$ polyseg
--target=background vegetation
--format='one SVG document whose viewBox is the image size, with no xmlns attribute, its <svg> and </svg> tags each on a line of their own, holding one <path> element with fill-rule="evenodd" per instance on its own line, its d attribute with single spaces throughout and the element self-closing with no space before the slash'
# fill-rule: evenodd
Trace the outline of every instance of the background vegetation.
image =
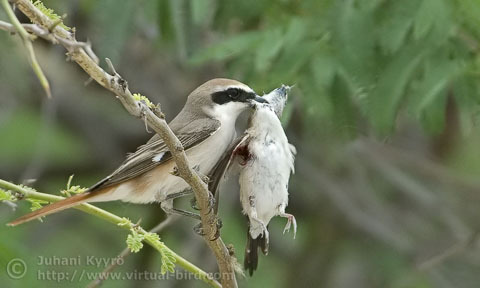
<svg viewBox="0 0 480 288">
<path fill-rule="evenodd" d="M 282 84 L 295 84 L 283 122 L 290 140 L 297 148 L 296 174 L 291 178 L 289 211 L 295 215 L 299 224 L 297 239 L 281 234 L 284 220 L 276 218 L 270 226 L 272 243 L 270 256 L 262 257 L 255 276 L 239 279 L 243 287 L 478 287 L 480 255 L 479 245 L 480 165 L 478 116 L 480 95 L 480 2 L 475 0 L 345 0 L 219 1 L 215 0 L 73 1 L 44 0 L 46 5 L 68 15 L 65 24 L 76 27 L 78 40 L 90 39 L 101 60 L 108 56 L 132 88 L 160 103 L 169 120 L 179 112 L 190 90 L 214 76 L 234 78 L 246 83 L 258 92 L 267 91 Z M 89 186 L 117 167 L 127 152 L 132 151 L 150 137 L 141 122 L 130 117 L 112 96 L 96 84 L 84 85 L 87 77 L 77 66 L 65 61 L 64 50 L 38 39 L 35 44 L 38 58 L 52 86 L 53 99 L 48 101 L 29 65 L 19 38 L 0 32 L 0 178 L 17 182 L 35 179 L 34 187 L 54 194 L 64 188 L 69 175 L 75 173 L 74 184 Z M 76 211 L 68 211 L 15 229 L 0 225 L 0 267 L 16 256 L 25 260 L 30 270 L 23 280 L 11 280 L 2 270 L 0 280 L 4 287 L 54 286 L 70 287 L 73 283 L 38 280 L 38 271 L 101 271 L 103 267 L 81 266 L 38 266 L 39 257 L 114 257 L 125 247 L 125 232 Z M 193 220 L 182 219 L 160 234 L 167 245 L 207 271 L 215 271 L 215 261 L 201 239 L 192 232 Z M 242 262 L 246 228 L 239 204 L 235 181 L 229 181 L 222 193 L 220 215 L 224 223 L 221 235 L 228 244 L 232 242 Z M 137 205 L 122 203 L 107 203 L 100 206 L 131 219 L 141 219 L 144 227 L 152 227 L 165 217 L 158 205 Z M 116 271 L 157 271 L 161 264 L 157 254 L 147 247 L 129 257 Z M 195 281 L 111 281 L 104 282 L 104 287 L 203 287 L 203 283 Z M 20 203 L 15 211 L 8 205 L 0 205 L 0 215 L 3 223 L 29 211 L 29 203 Z M 1 10 L 0 19 L 8 20 Z M 188 207 L 188 199 L 179 205 Z M 87 285 L 85 280 L 73 286 Z"/>
</svg>

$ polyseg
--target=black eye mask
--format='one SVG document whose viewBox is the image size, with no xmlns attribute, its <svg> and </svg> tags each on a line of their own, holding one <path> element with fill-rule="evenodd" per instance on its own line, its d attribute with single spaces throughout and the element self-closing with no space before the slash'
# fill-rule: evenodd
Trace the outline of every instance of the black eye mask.
<svg viewBox="0 0 480 288">
<path fill-rule="evenodd" d="M 256 95 L 254 92 L 248 92 L 238 88 L 230 88 L 228 89 L 223 91 L 219 91 L 211 94 L 212 100 L 214 102 L 221 105 L 230 102 L 247 102 L 247 100 L 254 99 Z"/>
</svg>

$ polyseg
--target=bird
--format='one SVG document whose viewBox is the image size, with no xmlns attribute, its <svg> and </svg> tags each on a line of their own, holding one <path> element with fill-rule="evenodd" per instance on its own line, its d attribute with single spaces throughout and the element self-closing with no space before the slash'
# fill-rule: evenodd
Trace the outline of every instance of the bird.
<svg viewBox="0 0 480 288">
<path fill-rule="evenodd" d="M 219 194 L 218 187 L 226 172 L 234 163 L 238 163 L 240 170 L 238 178 L 240 189 L 240 200 L 243 212 L 247 217 L 248 224 L 247 239 L 244 261 L 244 267 L 252 276 L 258 265 L 258 248 L 267 256 L 269 247 L 269 239 L 268 224 L 274 216 L 287 217 L 287 223 L 284 229 L 284 233 L 290 230 L 292 224 L 295 239 L 297 227 L 296 219 L 293 215 L 285 212 L 288 202 L 288 184 L 290 176 L 294 171 L 294 159 L 296 152 L 295 147 L 289 143 L 279 118 L 282 114 L 290 87 L 283 85 L 262 97 L 267 101 L 260 103 L 255 103 L 254 111 L 250 117 L 248 127 L 244 134 L 235 140 L 217 164 L 215 169 L 211 174 L 211 183 L 209 183 L 209 189 L 214 192 L 217 199 Z"/>
<path fill-rule="evenodd" d="M 168 214 L 176 213 L 200 219 L 197 214 L 179 209 L 173 207 L 173 199 L 191 194 L 192 191 L 183 179 L 173 175 L 175 164 L 172 155 L 159 135 L 155 134 L 147 143 L 137 148 L 135 152 L 128 155 L 122 164 L 112 173 L 82 193 L 48 205 L 23 216 L 9 223 L 11 227 L 84 203 L 120 200 L 126 202 L 145 204 L 159 202 L 162 209 Z M 239 115 L 256 103 L 266 102 L 247 85 L 235 80 L 221 78 L 217 78 L 206 82 L 190 93 L 183 108 L 175 118 L 170 122 L 169 126 L 182 144 L 190 164 L 202 175 L 206 175 L 212 170 L 236 136 L 235 124 Z"/>
</svg>

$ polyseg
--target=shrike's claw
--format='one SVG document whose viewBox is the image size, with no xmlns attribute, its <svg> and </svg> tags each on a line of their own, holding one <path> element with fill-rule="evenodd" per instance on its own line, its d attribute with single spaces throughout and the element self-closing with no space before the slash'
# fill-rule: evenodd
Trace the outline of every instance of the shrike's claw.
<svg viewBox="0 0 480 288">
<path fill-rule="evenodd" d="M 214 234 L 210 241 L 214 241 L 218 239 L 220 235 L 220 229 L 222 228 L 223 224 L 220 218 L 216 217 L 215 222 L 216 220 L 216 229 Z M 203 237 L 204 235 L 205 237 L 206 233 L 202 225 L 202 223 L 198 223 L 198 224 L 194 226 L 193 231 L 197 234 Z"/>
<path fill-rule="evenodd" d="M 201 222 L 199 223 L 193 227 L 193 231 L 197 234 L 203 237 L 205 234 L 204 229 Z"/>
<path fill-rule="evenodd" d="M 208 205 L 208 209 L 209 213 L 214 209 L 215 205 L 215 198 L 211 192 L 209 194 Z M 200 207 L 198 207 L 197 202 L 195 197 L 194 197 L 190 200 L 190 204 L 192 208 L 193 209 L 198 211 L 199 209 L 200 211 Z"/>
<path fill-rule="evenodd" d="M 209 205 L 208 209 L 209 213 L 213 211 L 215 206 L 215 202 L 216 200 L 214 195 L 210 192 L 209 193 L 209 200 L 208 198 Z"/>
<path fill-rule="evenodd" d="M 292 225 L 293 224 L 294 239 L 295 239 L 297 230 L 297 225 L 295 217 L 292 214 L 284 213 L 279 216 L 284 217 L 288 219 L 284 229 L 283 234 L 285 234 L 285 232 L 289 232 Z"/>
</svg>

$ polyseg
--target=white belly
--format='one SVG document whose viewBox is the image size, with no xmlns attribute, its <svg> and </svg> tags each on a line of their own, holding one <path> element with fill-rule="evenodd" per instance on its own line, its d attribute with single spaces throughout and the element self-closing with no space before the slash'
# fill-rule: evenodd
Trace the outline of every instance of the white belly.
<svg viewBox="0 0 480 288">
<path fill-rule="evenodd" d="M 257 218 L 267 226 L 271 218 L 283 212 L 288 203 L 288 182 L 291 171 L 289 165 L 290 161 L 288 151 L 284 151 L 282 145 L 271 144 L 272 145 L 265 145 L 264 141 L 257 139 L 249 143 L 249 150 L 254 156 L 242 169 L 239 176 L 240 190 L 240 198 L 245 215 L 251 216 L 254 212 Z"/>
</svg>

